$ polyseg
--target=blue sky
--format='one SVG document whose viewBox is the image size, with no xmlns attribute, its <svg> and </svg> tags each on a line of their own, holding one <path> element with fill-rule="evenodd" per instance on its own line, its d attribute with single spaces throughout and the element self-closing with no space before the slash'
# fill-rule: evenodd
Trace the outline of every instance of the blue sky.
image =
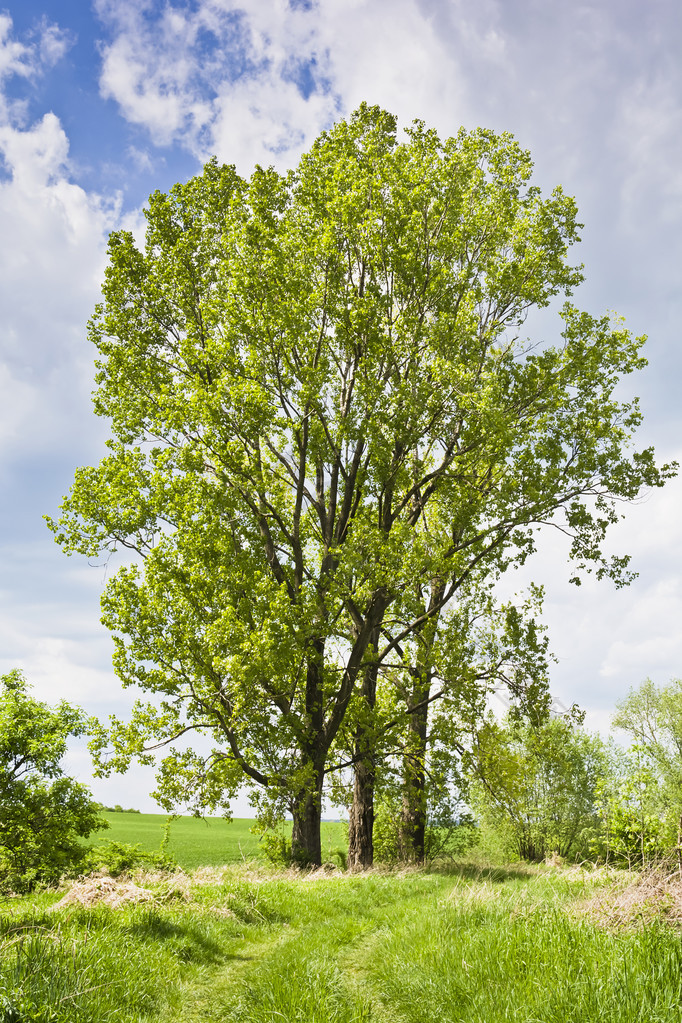
<svg viewBox="0 0 682 1023">
<path fill-rule="evenodd" d="M 404 125 L 418 116 L 447 136 L 461 125 L 511 131 L 534 154 L 537 184 L 548 190 L 560 183 L 578 202 L 584 227 L 581 254 L 587 277 L 575 300 L 594 314 L 616 309 L 636 334 L 647 333 L 649 367 L 623 391 L 641 395 L 645 419 L 639 443 L 654 443 L 662 458 L 682 457 L 681 375 L 682 161 L 682 12 L 675 0 L 594 0 L 568 5 L 557 0 L 252 0 L 237 6 L 229 0 L 80 0 L 16 0 L 0 11 L 0 671 L 21 666 L 43 699 L 69 698 L 95 713 L 124 712 L 129 702 L 110 669 L 111 642 L 99 623 L 98 598 L 107 569 L 63 557 L 44 525 L 42 515 L 55 512 L 77 466 L 99 458 L 107 428 L 91 414 L 92 360 L 84 327 L 97 299 L 108 232 L 123 225 L 138 231 L 147 194 L 192 176 L 213 153 L 247 175 L 255 162 L 287 169 L 322 129 L 366 100 L 392 110 Z M 557 662 L 552 689 L 564 703 L 581 702 L 592 725 L 606 730 L 614 702 L 648 675 L 661 684 L 682 671 L 682 483 L 675 481 L 630 509 L 612 537 L 613 551 L 631 553 L 639 578 L 626 591 L 590 581 L 578 590 L 569 586 L 562 542 L 548 536 L 533 564 L 510 587 L 535 579 L 546 584 L 546 620 Z M 150 808 L 148 775 L 140 772 L 92 785 L 99 799 Z M 74 747 L 69 768 L 90 783 L 88 758 Z M 529 327 L 552 341 L 554 320 L 545 314 Z"/>
</svg>

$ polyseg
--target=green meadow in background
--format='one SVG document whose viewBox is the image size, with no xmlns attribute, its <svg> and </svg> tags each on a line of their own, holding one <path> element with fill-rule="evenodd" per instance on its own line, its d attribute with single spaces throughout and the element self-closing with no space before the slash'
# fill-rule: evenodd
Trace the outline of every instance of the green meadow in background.
<svg viewBox="0 0 682 1023">
<path fill-rule="evenodd" d="M 173 819 L 170 828 L 170 837 L 166 850 L 185 871 L 204 866 L 219 866 L 263 858 L 259 837 L 251 831 L 255 821 L 248 819 L 239 819 L 180 817 Z M 87 844 L 97 845 L 110 841 L 140 845 L 144 851 L 151 852 L 158 850 L 163 839 L 165 826 L 168 819 L 166 815 L 108 811 L 103 814 L 110 826 L 108 830 L 93 833 Z M 339 822 L 322 822 L 322 846 L 323 858 L 332 859 L 337 848 L 344 847 L 346 842 L 345 825 Z M 290 836 L 291 823 L 282 826 L 281 833 Z"/>
</svg>

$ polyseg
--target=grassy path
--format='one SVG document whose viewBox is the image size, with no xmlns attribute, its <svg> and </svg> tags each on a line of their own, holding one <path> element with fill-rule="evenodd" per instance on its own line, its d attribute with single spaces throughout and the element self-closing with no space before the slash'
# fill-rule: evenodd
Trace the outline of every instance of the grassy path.
<svg viewBox="0 0 682 1023">
<path fill-rule="evenodd" d="M 574 868 L 566 871 L 496 870 L 486 873 L 464 868 L 452 876 L 425 873 L 315 876 L 276 875 L 245 867 L 188 878 L 151 880 L 153 902 L 116 909 L 105 907 L 51 909 L 57 896 L 48 894 L 8 902 L 2 909 L 3 954 L 0 958 L 0 1023 L 312 1023 L 679 1023 L 682 1018 L 682 939 L 679 931 L 654 921 L 637 929 L 599 927 L 579 909 L 579 901 L 601 890 L 608 903 L 613 879 Z"/>
<path fill-rule="evenodd" d="M 655 927 L 638 933 L 611 933 L 567 912 L 567 905 L 590 891 L 589 878 L 579 874 L 543 878 L 512 871 L 478 879 L 420 874 L 395 877 L 336 878 L 327 880 L 270 882 L 261 900 L 263 921 L 230 963 L 210 969 L 185 992 L 175 1017 L 191 1023 L 371 1023 L 559 1023 L 678 1023 L 682 1015 L 682 945 L 678 934 Z"/>
<path fill-rule="evenodd" d="M 443 891 L 452 887 L 451 879 L 426 874 L 399 879 L 377 875 L 373 877 L 351 877 L 270 883 L 262 911 L 265 918 L 256 935 L 240 943 L 236 958 L 227 965 L 206 970 L 200 980 L 187 985 L 180 1003 L 172 1011 L 184 1021 L 259 1023 L 288 1020 L 310 1023 L 362 1023 L 384 1019 L 377 1002 L 367 988 L 362 971 L 367 958 L 379 954 L 385 937 L 401 918 L 432 910 Z"/>
</svg>

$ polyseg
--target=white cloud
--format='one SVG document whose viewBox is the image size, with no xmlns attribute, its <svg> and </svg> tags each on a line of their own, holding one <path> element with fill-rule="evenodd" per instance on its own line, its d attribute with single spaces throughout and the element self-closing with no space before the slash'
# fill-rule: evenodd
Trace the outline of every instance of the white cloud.
<svg viewBox="0 0 682 1023">
<path fill-rule="evenodd" d="M 36 191 L 56 182 L 64 173 L 68 152 L 68 141 L 57 117 L 51 113 L 47 113 L 40 121 L 27 130 L 18 129 L 9 123 L 0 126 L 0 146 L 5 164 L 15 180 L 15 188 L 25 194 L 34 195 Z"/>
<path fill-rule="evenodd" d="M 0 98 L 0 156 L 6 175 L 0 182 L 0 218 L 4 243 L 0 248 L 0 304 L 3 326 L 0 342 L 0 377 L 5 395 L 0 406 L 0 455 L 14 460 L 27 450 L 44 451 L 82 430 L 73 413 L 87 405 L 92 373 L 92 355 L 84 338 L 86 320 L 98 297 L 105 256 L 104 247 L 107 233 L 114 226 L 118 212 L 117 202 L 88 193 L 70 178 L 68 139 L 57 116 L 49 112 L 33 124 L 23 125 L 12 106 Z M 12 38 L 10 19 L 0 15 L 0 65 L 6 74 L 39 74 L 44 65 L 41 59 L 53 62 L 64 52 L 69 40 L 56 26 L 42 24 L 38 43 L 28 45 Z"/>
<path fill-rule="evenodd" d="M 72 33 L 64 30 L 57 25 L 49 22 L 46 18 L 43 18 L 38 29 L 38 52 L 41 66 L 48 68 L 54 66 L 59 62 L 73 44 L 74 40 Z"/>
<path fill-rule="evenodd" d="M 100 0 L 96 8 L 114 38 L 102 47 L 101 91 L 104 97 L 115 100 L 128 121 L 146 128 L 156 146 L 178 142 L 202 160 L 214 153 L 247 169 L 257 161 L 268 164 L 285 162 L 285 154 L 295 153 L 335 117 L 336 101 L 324 83 L 329 72 L 328 55 L 316 30 L 319 12 L 291 11 L 282 0 L 241 8 L 212 0 L 204 0 L 194 9 L 165 6 L 157 17 L 146 4 Z"/>
<path fill-rule="evenodd" d="M 28 42 L 19 40 L 13 37 L 13 20 L 7 12 L 0 12 L 0 83 L 5 79 L 14 75 L 26 77 L 35 77 L 56 64 L 65 54 L 74 41 L 72 35 L 44 17 L 31 32 Z"/>
<path fill-rule="evenodd" d="M 332 0 L 325 7 L 320 29 L 321 45 L 328 47 L 336 88 L 342 96 L 345 110 L 355 109 L 363 100 L 381 105 L 400 116 L 403 124 L 421 118 L 452 135 L 466 119 L 465 101 L 458 48 L 452 46 L 453 40 L 441 32 L 437 19 L 413 0 L 398 0 L 389 7 L 361 0 L 353 4 L 351 12 L 344 0 Z"/>
<path fill-rule="evenodd" d="M 146 150 L 130 145 L 125 152 L 133 165 L 140 171 L 145 172 L 151 172 L 154 168 L 154 161 L 150 153 Z"/>
<path fill-rule="evenodd" d="M 11 17 L 5 12 L 0 12 L 0 81 L 11 75 L 29 76 L 33 71 L 32 48 L 11 37 L 13 24 Z"/>
<path fill-rule="evenodd" d="M 53 703 L 62 698 L 79 705 L 85 702 L 92 704 L 94 692 L 102 694 L 103 701 L 110 697 L 110 705 L 120 702 L 120 685 L 111 671 L 96 668 L 92 662 L 100 655 L 101 644 L 87 643 L 82 636 L 77 641 L 55 636 L 37 635 L 24 656 L 20 654 L 13 659 L 11 667 L 19 667 L 31 682 L 36 698 Z"/>
<path fill-rule="evenodd" d="M 362 0 L 331 0 L 308 9 L 294 9 L 282 0 L 237 5 L 218 0 L 199 0 L 196 8 L 164 6 L 160 11 L 131 0 L 99 0 L 97 10 L 112 38 L 102 46 L 101 94 L 117 102 L 125 119 L 146 129 L 155 145 L 180 144 L 202 160 L 214 154 L 248 172 L 255 162 L 285 167 L 297 161 L 298 155 L 324 127 L 365 100 L 399 112 L 404 123 L 425 115 L 453 131 L 465 120 L 463 85 L 450 42 L 415 0 L 394 0 L 388 13 L 386 5 Z M 497 66 L 504 55 L 504 41 L 498 32 L 487 27 L 478 32 L 469 26 L 464 45 L 477 47 L 486 60 Z"/>
<path fill-rule="evenodd" d="M 0 152 L 12 177 L 0 182 L 0 216 L 3 226 L 3 244 L 0 250 L 0 302 L 3 312 L 3 334 L 0 344 L 0 363 L 4 376 L 14 379 L 12 400 L 0 406 L 0 437 L 13 437 L 14 453 L 26 446 L 53 444 L 64 431 L 73 428 L 74 399 L 82 402 L 90 387 L 92 354 L 85 340 L 85 323 L 96 301 L 104 263 L 105 234 L 115 225 L 117 207 L 89 194 L 68 179 L 68 142 L 56 116 L 49 114 L 26 131 L 7 123 L 0 126 Z"/>
</svg>

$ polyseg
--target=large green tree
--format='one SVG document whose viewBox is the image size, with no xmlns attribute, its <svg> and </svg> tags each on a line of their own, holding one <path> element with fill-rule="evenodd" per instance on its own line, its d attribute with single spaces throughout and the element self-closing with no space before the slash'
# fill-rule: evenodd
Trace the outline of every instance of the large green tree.
<svg viewBox="0 0 682 1023">
<path fill-rule="evenodd" d="M 103 594 L 103 620 L 115 635 L 115 668 L 124 685 L 138 685 L 146 695 L 128 722 L 112 721 L 99 740 L 101 770 L 119 769 L 193 729 L 213 738 L 209 755 L 171 747 L 161 764 L 159 795 L 168 805 L 190 796 L 198 808 L 224 806 L 244 778 L 262 793 L 260 808 L 293 811 L 293 851 L 302 861 L 319 862 L 321 793 L 339 731 L 358 694 L 369 691 L 384 635 L 384 656 L 448 605 L 462 588 L 528 556 L 537 524 L 561 517 L 577 560 L 619 575 L 626 561 L 603 565 L 599 548 L 607 525 L 618 517 L 615 503 L 661 483 L 671 470 L 656 468 L 651 450 L 624 453 L 640 417 L 636 405 L 613 397 L 620 378 L 645 364 L 637 341 L 619 324 L 563 307 L 555 345 L 531 344 L 521 333 L 528 310 L 569 292 L 582 278 L 566 254 L 577 237 L 576 204 L 558 188 L 546 199 L 530 181 L 532 161 L 510 136 L 479 129 L 444 140 L 418 122 L 398 137 L 395 117 L 364 105 L 350 118 L 322 135 L 287 176 L 257 167 L 249 181 L 212 161 L 197 178 L 149 199 L 146 243 L 141 250 L 127 231 L 111 235 L 102 303 L 91 321 L 90 336 L 99 353 L 95 412 L 111 421 L 109 452 L 98 466 L 80 469 L 54 530 L 65 550 L 91 555 L 123 548 L 134 557 L 112 577 Z M 428 588 L 427 607 L 416 580 Z"/>
</svg>

